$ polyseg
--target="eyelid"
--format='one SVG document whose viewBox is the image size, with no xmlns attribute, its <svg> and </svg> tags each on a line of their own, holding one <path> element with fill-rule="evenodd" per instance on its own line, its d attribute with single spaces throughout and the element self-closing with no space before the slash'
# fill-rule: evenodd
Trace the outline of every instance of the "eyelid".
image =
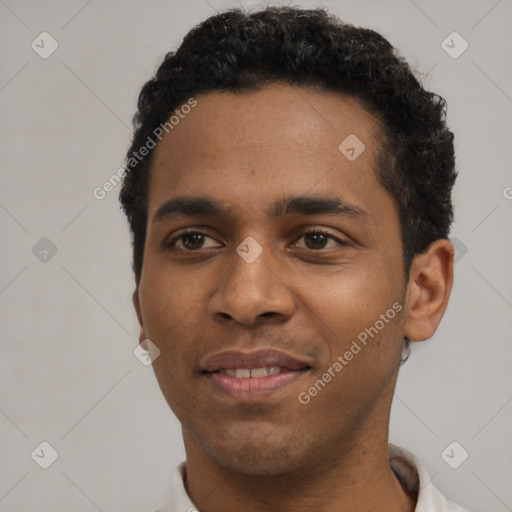
<svg viewBox="0 0 512 512">
<path fill-rule="evenodd" d="M 301 238 L 308 234 L 314 233 L 315 234 L 319 233 L 322 234 L 338 243 L 338 245 L 346 246 L 350 244 L 350 241 L 344 238 L 339 237 L 329 231 L 325 228 L 321 227 L 308 227 L 301 231 L 299 235 L 296 240 Z M 315 252 L 321 252 L 323 249 L 316 250 L 310 249 Z"/>
<path fill-rule="evenodd" d="M 176 234 L 169 238 L 165 239 L 163 244 L 165 248 L 169 249 L 175 246 L 176 242 L 180 240 L 184 236 L 188 234 L 199 234 L 205 237 L 211 238 L 213 240 L 218 241 L 206 231 L 200 228 L 188 227 L 181 230 Z M 197 251 L 191 251 L 191 250 L 187 252 L 199 252 Z M 185 251 L 187 249 L 182 249 Z"/>
<path fill-rule="evenodd" d="M 316 234 L 320 233 L 333 240 L 340 246 L 346 246 L 350 245 L 350 241 L 335 235 L 323 227 L 312 227 L 304 228 L 300 230 L 292 246 L 296 246 L 297 241 L 306 235 L 311 234 Z M 205 230 L 198 227 L 187 227 L 177 233 L 178 234 L 173 235 L 171 239 L 166 239 L 163 244 L 166 249 L 174 248 L 179 240 L 184 236 L 188 234 L 198 234 L 216 241 L 219 242 Z M 327 249 L 319 249 L 315 250 L 304 247 L 297 247 L 302 249 L 310 250 L 314 252 L 325 252 Z M 198 252 L 202 249 L 190 250 L 178 248 L 186 252 Z"/>
</svg>

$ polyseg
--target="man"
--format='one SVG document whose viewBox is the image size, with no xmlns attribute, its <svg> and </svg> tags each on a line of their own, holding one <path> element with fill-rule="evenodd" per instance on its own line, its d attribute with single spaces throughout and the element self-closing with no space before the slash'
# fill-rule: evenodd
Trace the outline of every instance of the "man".
<svg viewBox="0 0 512 512">
<path fill-rule="evenodd" d="M 445 311 L 451 289 L 454 250 L 447 237 L 452 219 L 451 190 L 455 180 L 453 135 L 445 125 L 445 100 L 423 89 L 403 59 L 383 37 L 373 31 L 347 25 L 322 10 L 269 8 L 252 14 L 229 11 L 206 20 L 187 35 L 177 51 L 168 53 L 156 74 L 141 90 L 121 200 L 132 229 L 136 286 L 133 298 L 141 329 L 140 341 L 154 357 L 153 368 L 166 400 L 182 424 L 186 458 L 174 475 L 170 500 L 160 511 L 422 511 L 462 511 L 439 494 L 419 461 L 404 450 L 388 444 L 389 415 L 399 367 L 411 342 L 431 338 Z"/>
</svg>

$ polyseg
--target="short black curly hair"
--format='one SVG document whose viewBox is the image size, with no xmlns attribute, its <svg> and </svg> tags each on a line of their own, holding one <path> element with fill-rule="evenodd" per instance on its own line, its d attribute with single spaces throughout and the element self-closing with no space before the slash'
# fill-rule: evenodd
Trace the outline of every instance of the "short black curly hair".
<svg viewBox="0 0 512 512">
<path fill-rule="evenodd" d="M 270 7 L 250 14 L 236 8 L 210 17 L 191 30 L 177 50 L 168 52 L 153 78 L 143 86 L 138 101 L 138 110 L 133 118 L 134 134 L 127 156 L 120 201 L 130 224 L 133 247 L 133 268 L 137 285 L 141 277 L 147 220 L 148 188 L 152 151 L 141 158 L 138 152 L 151 139 L 155 129 L 167 122 L 173 111 L 198 94 L 219 90 L 236 92 L 254 90 L 271 83 L 281 83 L 337 92 L 357 98 L 364 108 L 374 115 L 381 128 L 382 135 L 376 174 L 381 184 L 393 198 L 398 208 L 403 246 L 404 268 L 407 276 L 414 256 L 425 251 L 432 242 L 448 236 L 453 217 L 451 191 L 456 178 L 453 133 L 446 126 L 446 103 L 443 98 L 423 88 L 404 59 L 388 41 L 377 32 L 345 23 L 324 9 L 304 9 L 292 7 Z"/>
</svg>

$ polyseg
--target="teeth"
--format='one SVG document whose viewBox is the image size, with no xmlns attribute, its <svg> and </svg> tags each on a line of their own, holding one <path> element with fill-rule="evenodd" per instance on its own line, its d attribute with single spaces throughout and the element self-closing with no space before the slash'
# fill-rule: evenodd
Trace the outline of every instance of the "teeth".
<svg viewBox="0 0 512 512">
<path fill-rule="evenodd" d="M 245 369 L 224 369 L 220 370 L 220 373 L 223 373 L 233 377 L 242 378 L 256 378 L 279 374 L 281 371 L 281 367 L 261 367 L 263 368 Z"/>
<path fill-rule="evenodd" d="M 271 375 L 275 375 L 279 373 L 281 371 L 280 367 L 262 367 L 264 368 L 259 368 L 251 369 L 251 377 L 263 377 Z"/>
</svg>

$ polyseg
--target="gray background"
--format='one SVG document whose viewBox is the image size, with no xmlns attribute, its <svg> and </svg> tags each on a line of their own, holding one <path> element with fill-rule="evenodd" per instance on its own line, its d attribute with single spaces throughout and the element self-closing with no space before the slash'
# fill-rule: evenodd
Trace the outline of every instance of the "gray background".
<svg viewBox="0 0 512 512">
<path fill-rule="evenodd" d="M 151 511 L 168 498 L 170 473 L 184 456 L 179 425 L 162 397 L 152 371 L 133 356 L 139 332 L 130 299 L 133 286 L 128 230 L 117 203 L 118 186 L 101 201 L 93 197 L 93 189 L 103 184 L 121 165 L 131 137 L 130 120 L 140 88 L 154 71 L 167 49 L 174 48 L 192 26 L 220 9 L 240 5 L 220 0 L 158 1 L 56 1 L 0 0 L 0 95 L 1 163 L 0 216 L 2 244 L 0 274 L 1 342 L 0 401 L 0 511 Z M 304 6 L 326 6 L 353 24 L 375 28 L 396 45 L 423 77 L 425 85 L 448 99 L 448 121 L 456 136 L 459 176 L 454 198 L 457 219 L 452 232 L 458 241 L 455 285 L 445 320 L 432 340 L 413 346 L 412 356 L 401 372 L 392 413 L 391 441 L 413 451 L 426 465 L 436 485 L 453 500 L 473 510 L 494 512 L 512 510 L 512 382 L 511 363 L 512 253 L 511 96 L 512 0 L 450 1 L 390 1 L 296 2 Z M 30 455 L 45 440 L 60 454 L 48 469 L 42 469 Z M 454 440 L 470 455 L 458 469 L 452 469 L 440 454 Z M 455 60 L 440 45 L 455 30 L 470 44 L 467 50 Z M 60 46 L 45 60 L 31 48 L 32 40 L 48 51 L 50 42 L 37 36 L 47 30 Z M 462 450 L 456 447 L 451 460 L 461 458 Z M 58 250 L 53 256 L 47 240 L 46 236 Z M 259 4 L 242 1 L 246 9 Z M 460 40 L 448 44 L 460 49 Z"/>
</svg>

